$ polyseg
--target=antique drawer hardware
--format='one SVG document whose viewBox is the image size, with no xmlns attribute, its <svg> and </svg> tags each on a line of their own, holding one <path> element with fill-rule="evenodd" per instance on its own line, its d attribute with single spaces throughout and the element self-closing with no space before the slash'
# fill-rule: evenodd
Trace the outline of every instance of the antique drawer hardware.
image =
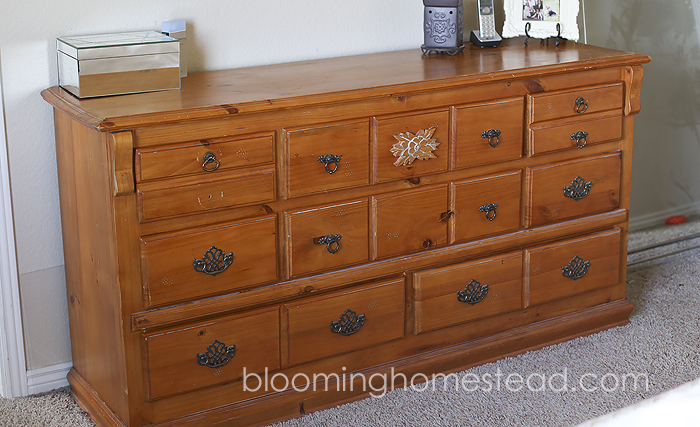
<svg viewBox="0 0 700 427">
<path fill-rule="evenodd" d="M 481 135 L 482 138 L 486 138 L 488 139 L 488 143 L 491 147 L 495 148 L 499 145 L 501 132 L 500 130 L 489 129 L 489 130 L 483 132 Z M 497 138 L 496 139 L 495 143 L 493 142 L 493 138 Z"/>
<path fill-rule="evenodd" d="M 204 154 L 204 162 L 202 165 L 202 169 L 207 172 L 212 172 L 218 169 L 220 165 L 219 161 L 216 158 L 214 152 L 209 151 Z"/>
<path fill-rule="evenodd" d="M 348 336 L 357 332 L 365 324 L 365 314 L 359 315 L 355 312 L 349 309 L 347 309 L 340 317 L 338 321 L 332 321 L 330 324 L 331 331 L 344 336 Z"/>
<path fill-rule="evenodd" d="M 403 166 L 410 165 L 415 159 L 426 160 L 437 157 L 433 152 L 440 143 L 435 138 L 431 138 L 438 127 L 432 127 L 429 129 L 419 130 L 415 135 L 410 132 L 401 133 L 392 136 L 398 141 L 391 147 L 391 152 L 397 159 L 393 166 Z"/>
<path fill-rule="evenodd" d="M 336 172 L 338 168 L 339 164 L 341 160 L 341 156 L 330 154 L 324 155 L 317 158 L 317 162 L 325 164 L 325 169 L 327 173 L 332 174 Z"/>
<path fill-rule="evenodd" d="M 195 270 L 206 274 L 214 276 L 222 272 L 232 264 L 233 258 L 233 253 L 224 254 L 223 250 L 212 246 L 205 253 L 202 259 L 195 259 L 193 262 Z"/>
<path fill-rule="evenodd" d="M 330 234 L 330 235 L 318 237 L 313 239 L 313 243 L 319 245 L 327 245 L 327 249 L 329 253 L 334 254 L 338 251 L 340 247 L 340 243 L 339 243 L 342 238 L 342 236 L 338 234 Z"/>
<path fill-rule="evenodd" d="M 578 201 L 586 197 L 589 193 L 592 187 L 592 182 L 586 182 L 582 177 L 578 176 L 572 181 L 571 186 L 564 187 L 564 196 L 573 200 Z"/>
<path fill-rule="evenodd" d="M 581 149 L 585 147 L 587 143 L 587 139 L 588 133 L 584 131 L 579 131 L 573 134 L 572 134 L 570 138 L 576 142 L 577 147 Z"/>
<path fill-rule="evenodd" d="M 578 256 L 575 256 L 568 265 L 562 267 L 562 275 L 565 277 L 570 278 L 574 280 L 581 278 L 586 274 L 590 267 L 590 260 L 584 262 L 583 259 Z"/>
<path fill-rule="evenodd" d="M 576 112 L 580 114 L 581 114 L 587 111 L 588 107 L 588 105 L 583 97 L 578 97 L 575 102 L 576 104 Z"/>
<path fill-rule="evenodd" d="M 236 346 L 234 345 L 227 347 L 224 343 L 214 340 L 213 343 L 208 346 L 205 353 L 198 353 L 196 357 L 198 364 L 212 368 L 218 368 L 227 364 L 236 354 Z"/>
<path fill-rule="evenodd" d="M 472 305 L 474 305 L 480 302 L 487 296 L 488 292 L 489 285 L 487 284 L 482 285 L 481 283 L 473 279 L 466 285 L 466 286 L 464 291 L 458 291 L 457 296 L 459 301 L 465 303 Z"/>
<path fill-rule="evenodd" d="M 486 214 L 486 218 L 490 221 L 493 221 L 496 217 L 497 214 L 498 204 L 492 203 L 488 203 L 486 204 L 481 206 L 478 210 Z"/>
</svg>

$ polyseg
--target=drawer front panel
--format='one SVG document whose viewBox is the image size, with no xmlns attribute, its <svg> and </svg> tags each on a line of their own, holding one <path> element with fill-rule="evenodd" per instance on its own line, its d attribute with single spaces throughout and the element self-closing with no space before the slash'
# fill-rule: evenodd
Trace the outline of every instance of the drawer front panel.
<svg viewBox="0 0 700 427">
<path fill-rule="evenodd" d="M 609 85 L 575 89 L 561 92 L 536 94 L 530 95 L 531 114 L 530 121 L 532 123 L 569 117 L 578 117 L 609 110 L 623 109 L 624 91 L 623 82 Z"/>
<path fill-rule="evenodd" d="M 368 261 L 369 249 L 368 204 L 367 199 L 343 204 L 287 213 L 287 236 L 291 238 L 288 257 L 291 257 L 291 272 L 292 276 L 316 271 L 320 271 Z"/>
<path fill-rule="evenodd" d="M 359 349 L 368 347 L 404 336 L 404 279 L 396 279 L 355 289 L 334 293 L 328 296 L 286 305 L 289 318 L 289 364 L 293 365 L 333 355 L 346 353 Z"/>
<path fill-rule="evenodd" d="M 496 258 L 466 263 L 414 273 L 416 334 L 428 331 L 520 309 L 522 305 L 522 253 L 518 252 Z M 509 325 L 504 325 L 503 329 L 507 329 Z"/>
<path fill-rule="evenodd" d="M 413 178 L 448 170 L 448 163 L 450 124 L 448 111 L 441 112 L 418 114 L 388 118 L 377 118 L 377 148 L 376 158 L 378 163 L 376 181 L 382 182 Z"/>
<path fill-rule="evenodd" d="M 486 164 L 518 159 L 522 156 L 523 148 L 523 128 L 524 114 L 523 98 L 517 98 L 488 104 L 460 107 L 456 108 L 456 137 L 455 146 L 456 158 L 455 163 L 457 169 Z"/>
<path fill-rule="evenodd" d="M 530 249 L 526 251 L 526 264 L 527 278 L 529 285 L 529 304 L 534 305 L 578 294 L 593 289 L 616 285 L 619 281 L 621 239 L 620 230 L 615 230 L 580 238 Z"/>
<path fill-rule="evenodd" d="M 293 130 L 287 132 L 287 152 L 289 172 L 288 177 L 288 195 L 291 197 L 337 189 L 360 186 L 369 184 L 369 121 L 360 122 L 312 129 Z"/>
<path fill-rule="evenodd" d="M 539 226 L 563 220 L 617 209 L 620 205 L 620 184 L 621 160 L 619 152 L 557 164 L 533 168 L 529 169 L 530 191 L 530 202 L 528 210 L 529 226 Z"/>
<path fill-rule="evenodd" d="M 219 174 L 225 170 L 270 163 L 274 163 L 274 136 L 270 134 L 248 138 L 226 138 L 197 141 L 191 143 L 172 146 L 166 146 L 153 149 L 136 149 L 136 174 L 139 181 L 193 174 Z"/>
<path fill-rule="evenodd" d="M 445 245 L 447 241 L 447 229 L 449 220 L 453 213 L 448 210 L 448 190 L 446 185 L 431 189 L 406 192 L 398 195 L 378 197 L 374 201 L 376 205 L 376 241 L 377 257 L 381 258 L 419 251 Z"/>
<path fill-rule="evenodd" d="M 620 140 L 622 136 L 622 112 L 617 112 L 613 115 L 607 115 L 593 119 L 561 124 L 532 127 L 530 133 L 531 155 L 536 155 L 559 151 L 579 149 L 585 150 L 586 146 L 607 142 Z"/>
<path fill-rule="evenodd" d="M 144 290 L 149 305 L 153 306 L 188 300 L 214 294 L 242 289 L 258 284 L 272 282 L 278 278 L 276 243 L 276 221 L 274 217 L 267 217 L 262 219 L 228 225 L 186 231 L 181 233 L 163 236 L 149 236 L 141 238 L 142 273 Z M 194 260 L 206 260 L 212 256 L 220 248 L 222 257 L 232 254 L 230 261 L 224 258 L 219 266 L 203 267 Z"/>
<path fill-rule="evenodd" d="M 141 185 L 138 189 L 139 217 L 141 221 L 192 213 L 202 212 L 214 209 L 275 201 L 274 182 L 274 169 L 269 169 L 247 174 L 241 174 L 221 176 L 215 180 L 210 180 L 192 184 L 179 184 L 167 185 L 149 186 Z"/>
<path fill-rule="evenodd" d="M 454 183 L 455 214 L 455 242 L 472 240 L 485 236 L 517 230 L 520 226 L 521 171 L 511 171 L 498 176 L 491 176 L 462 182 Z"/>
<path fill-rule="evenodd" d="M 143 347 L 147 386 L 148 393 L 151 399 L 155 399 L 204 387 L 234 381 L 243 377 L 243 368 L 247 374 L 264 372 L 266 367 L 270 372 L 280 368 L 280 341 L 279 308 L 273 310 L 261 311 L 250 314 L 228 317 L 208 322 L 145 335 Z"/>
</svg>

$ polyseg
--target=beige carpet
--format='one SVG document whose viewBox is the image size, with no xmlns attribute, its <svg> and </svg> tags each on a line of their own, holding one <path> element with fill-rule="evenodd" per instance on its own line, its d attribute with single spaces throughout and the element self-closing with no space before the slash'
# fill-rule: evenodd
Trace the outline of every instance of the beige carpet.
<svg viewBox="0 0 700 427">
<path fill-rule="evenodd" d="M 443 391 L 444 381 L 429 384 L 429 390 L 422 392 L 405 389 L 395 390 L 380 398 L 369 398 L 275 425 L 279 427 L 306 426 L 536 426 L 572 426 L 629 405 L 700 377 L 700 317 L 696 305 L 700 298 L 700 251 L 692 251 L 639 266 L 628 274 L 628 298 L 635 308 L 629 325 L 613 329 L 461 372 L 460 377 L 479 378 L 479 383 L 467 383 L 477 391 L 470 391 L 460 387 L 455 391 L 455 378 L 447 379 L 447 391 Z M 81 412 L 64 389 L 43 395 L 11 400 L 0 399 L 0 426 L 93 426 L 85 414 Z M 648 375 L 648 391 L 641 380 L 635 390 L 630 379 L 624 389 L 614 384 L 629 374 Z M 516 381 L 509 388 L 504 380 L 510 375 L 517 381 L 517 375 L 530 380 L 531 391 L 523 382 L 520 392 Z M 487 391 L 485 377 L 492 381 L 491 390 Z M 551 387 L 541 387 L 542 380 L 551 381 Z M 562 392 L 564 374 L 569 389 Z M 496 379 L 500 372 L 501 386 L 496 390 Z M 583 391 L 582 386 L 588 389 L 597 388 L 594 392 Z"/>
</svg>

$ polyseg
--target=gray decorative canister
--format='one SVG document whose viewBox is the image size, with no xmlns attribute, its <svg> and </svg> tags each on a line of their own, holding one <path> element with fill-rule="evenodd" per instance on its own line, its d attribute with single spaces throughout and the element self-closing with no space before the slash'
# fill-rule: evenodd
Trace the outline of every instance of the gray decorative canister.
<svg viewBox="0 0 700 427">
<path fill-rule="evenodd" d="M 423 0 L 424 6 L 424 44 L 422 47 L 424 53 L 433 52 L 445 52 L 451 55 L 457 54 L 464 49 L 463 38 L 464 17 L 463 16 L 463 0 Z"/>
</svg>

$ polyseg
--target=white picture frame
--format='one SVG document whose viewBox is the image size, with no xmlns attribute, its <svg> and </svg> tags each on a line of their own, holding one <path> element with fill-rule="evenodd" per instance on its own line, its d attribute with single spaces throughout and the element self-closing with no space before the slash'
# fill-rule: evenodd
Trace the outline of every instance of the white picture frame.
<svg viewBox="0 0 700 427">
<path fill-rule="evenodd" d="M 530 37 L 542 39 L 558 35 L 557 24 L 560 24 L 561 32 L 560 37 L 578 42 L 579 34 L 577 19 L 579 11 L 579 0 L 504 0 L 505 18 L 502 37 L 507 38 L 526 36 L 526 24 L 530 22 L 530 27 L 527 32 Z"/>
</svg>

